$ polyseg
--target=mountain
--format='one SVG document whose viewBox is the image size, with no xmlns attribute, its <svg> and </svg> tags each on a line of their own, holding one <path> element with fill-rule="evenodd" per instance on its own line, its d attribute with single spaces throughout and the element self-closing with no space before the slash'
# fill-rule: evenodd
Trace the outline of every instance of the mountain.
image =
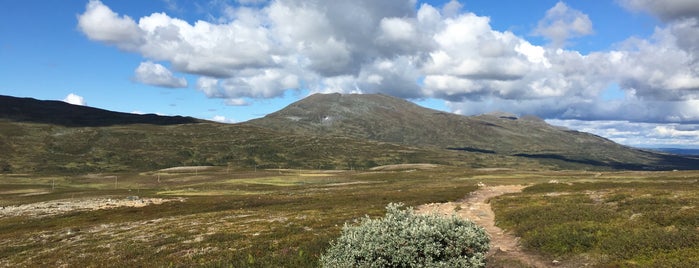
<svg viewBox="0 0 699 268">
<path fill-rule="evenodd" d="M 535 161 L 522 161 L 516 157 L 498 156 L 481 157 L 469 152 L 448 152 L 405 145 L 344 137 L 328 137 L 291 134 L 244 124 L 224 124 L 185 117 L 171 117 L 152 115 L 134 115 L 68 104 L 62 102 L 0 96 L 0 173 L 51 173 L 83 174 L 90 172 L 130 172 L 147 171 L 176 166 L 199 165 L 229 166 L 233 168 L 255 168 L 361 169 L 382 165 L 410 163 L 433 163 L 449 165 L 488 166 L 502 165 L 515 168 L 541 168 Z"/>
<path fill-rule="evenodd" d="M 151 114 L 142 115 L 116 112 L 95 108 L 70 104 L 60 101 L 52 101 L 38 100 L 30 98 L 20 98 L 0 95 L 0 118 L 23 122 L 31 122 L 52 124 L 66 126 L 89 126 L 93 127 L 102 126 L 140 124 L 169 125 L 195 123 L 203 121 L 201 120 L 189 117 L 173 116 L 162 116 Z"/>
<path fill-rule="evenodd" d="M 403 100 L 383 95 L 347 95 L 332 94 L 311 96 L 266 117 L 239 124 L 225 124 L 185 117 L 128 114 L 58 102 L 0 96 L 0 173 L 51 173 L 82 174 L 92 172 L 138 172 L 185 165 L 211 165 L 238 168 L 362 169 L 391 164 L 427 163 L 467 167 L 493 167 L 523 169 L 696 169 L 699 165 L 699 157 L 672 155 L 639 150 L 619 145 L 601 137 L 551 126 L 534 117 L 522 117 L 501 113 L 467 117 L 424 108 Z"/>
<path fill-rule="evenodd" d="M 649 148 L 649 150 L 657 151 L 662 152 L 680 155 L 699 156 L 699 149 L 678 148 Z"/>
<path fill-rule="evenodd" d="M 259 119 L 249 121 L 245 124 L 301 135 L 317 135 L 326 137 L 339 136 L 416 146 L 491 154 L 515 156 L 596 166 L 629 169 L 696 169 L 699 165 L 699 159 L 692 157 L 684 157 L 641 150 L 621 145 L 609 140 L 592 134 L 580 132 L 550 125 L 542 120 L 532 116 L 519 117 L 503 113 L 496 113 L 474 116 L 463 116 L 425 108 L 404 100 L 385 95 L 367 94 L 316 94 L 290 105 L 283 109 Z"/>
</svg>

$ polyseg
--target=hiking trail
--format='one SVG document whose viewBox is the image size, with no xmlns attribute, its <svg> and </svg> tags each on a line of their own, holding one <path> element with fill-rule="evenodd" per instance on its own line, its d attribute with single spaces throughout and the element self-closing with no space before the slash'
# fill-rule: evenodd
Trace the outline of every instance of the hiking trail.
<svg viewBox="0 0 699 268">
<path fill-rule="evenodd" d="M 545 261 L 540 257 L 524 252 L 519 244 L 519 238 L 511 234 L 505 232 L 495 225 L 495 216 L 493 211 L 489 202 L 490 199 L 504 194 L 520 192 L 527 186 L 521 185 L 483 186 L 463 199 L 455 202 L 441 203 L 434 203 L 422 205 L 416 208 L 417 212 L 422 214 L 435 213 L 448 216 L 453 214 L 465 219 L 471 220 L 478 225 L 484 228 L 491 238 L 490 249 L 487 256 L 490 257 L 496 254 L 506 259 L 510 259 L 518 261 L 530 267 L 555 267 L 554 263 L 550 261 Z"/>
</svg>

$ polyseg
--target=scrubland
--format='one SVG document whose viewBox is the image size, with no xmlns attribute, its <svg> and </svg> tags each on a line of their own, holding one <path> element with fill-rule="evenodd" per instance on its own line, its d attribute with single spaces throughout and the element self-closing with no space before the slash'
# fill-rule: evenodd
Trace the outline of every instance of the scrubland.
<svg viewBox="0 0 699 268">
<path fill-rule="evenodd" d="M 692 267 L 699 263 L 699 172 L 631 172 L 531 171 L 500 169 L 472 169 L 441 166 L 396 168 L 374 171 L 236 169 L 225 167 L 171 169 L 147 172 L 63 175 L 3 174 L 0 180 L 0 266 L 60 266 L 229 267 L 316 267 L 320 256 L 340 233 L 343 224 L 366 216 L 377 217 L 384 215 L 386 204 L 401 202 L 409 206 L 459 200 L 478 189 L 478 183 L 490 185 L 518 184 L 529 185 L 523 192 L 504 195 L 491 200 L 498 226 L 520 237 L 522 246 L 532 254 L 559 261 L 562 265 Z M 55 213 L 33 214 L 10 214 L 21 206 L 31 210 L 49 203 L 56 207 Z M 98 205 L 58 211 L 59 206 L 89 201 Z M 164 200 L 141 206 L 108 205 L 122 200 L 145 203 L 149 200 Z M 490 266 L 516 265 L 495 255 L 488 261 Z"/>
</svg>

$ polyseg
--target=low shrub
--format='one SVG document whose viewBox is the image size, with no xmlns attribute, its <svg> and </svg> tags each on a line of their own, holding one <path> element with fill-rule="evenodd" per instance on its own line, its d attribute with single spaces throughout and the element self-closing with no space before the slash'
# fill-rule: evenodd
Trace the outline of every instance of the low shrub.
<svg viewBox="0 0 699 268">
<path fill-rule="evenodd" d="M 661 182 L 621 182 L 577 183 L 558 185 L 537 185 L 529 187 L 521 193 L 501 196 L 490 200 L 495 212 L 499 227 L 511 231 L 521 238 L 521 243 L 527 248 L 564 262 L 572 262 L 583 259 L 594 260 L 591 266 L 610 267 L 698 267 L 699 237 L 697 230 L 699 223 L 699 193 L 696 183 L 687 183 L 683 181 L 665 181 Z"/>
<path fill-rule="evenodd" d="M 568 222 L 549 225 L 535 229 L 527 233 L 524 237 L 526 246 L 534 248 L 538 248 L 547 253 L 557 256 L 565 256 L 571 254 L 576 254 L 588 252 L 595 247 L 599 238 L 599 233 L 603 231 L 603 224 L 592 221 L 582 221 L 580 222 Z"/>
<path fill-rule="evenodd" d="M 489 238 L 484 229 L 467 220 L 453 216 L 449 218 L 436 215 L 417 215 L 410 208 L 401 210 L 402 204 L 392 204 L 387 205 L 387 213 L 383 218 L 373 219 L 366 217 L 356 226 L 345 225 L 340 236 L 321 257 L 320 262 L 323 267 L 485 267 L 485 255 L 489 248 Z"/>
</svg>

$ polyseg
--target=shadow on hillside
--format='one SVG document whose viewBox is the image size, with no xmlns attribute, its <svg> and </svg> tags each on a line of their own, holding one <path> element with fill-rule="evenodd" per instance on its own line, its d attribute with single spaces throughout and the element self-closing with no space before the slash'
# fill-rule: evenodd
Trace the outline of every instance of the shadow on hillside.
<svg viewBox="0 0 699 268">
<path fill-rule="evenodd" d="M 161 116 L 153 114 L 147 114 L 143 115 L 127 113 L 116 112 L 90 107 L 74 105 L 59 101 L 43 101 L 30 98 L 20 98 L 5 96 L 0 96 L 0 117 L 19 122 L 27 122 L 53 124 L 71 127 L 96 127 L 117 125 L 138 124 L 167 125 L 199 123 L 203 121 L 191 117 L 173 116 Z"/>
<path fill-rule="evenodd" d="M 630 163 L 612 162 L 605 162 L 587 159 L 572 159 L 561 155 L 553 154 L 525 154 L 527 153 L 514 154 L 513 156 L 525 157 L 535 159 L 541 159 L 558 160 L 570 163 L 580 164 L 598 167 L 605 167 L 622 170 L 655 170 L 659 171 L 666 170 L 694 170 L 699 169 L 699 157 L 684 156 L 678 155 L 653 153 L 647 152 L 658 160 L 651 164 Z"/>
<path fill-rule="evenodd" d="M 483 149 L 468 147 L 451 147 L 446 149 L 451 150 L 460 151 L 473 152 L 490 154 L 495 154 L 498 152 L 491 150 Z"/>
</svg>

